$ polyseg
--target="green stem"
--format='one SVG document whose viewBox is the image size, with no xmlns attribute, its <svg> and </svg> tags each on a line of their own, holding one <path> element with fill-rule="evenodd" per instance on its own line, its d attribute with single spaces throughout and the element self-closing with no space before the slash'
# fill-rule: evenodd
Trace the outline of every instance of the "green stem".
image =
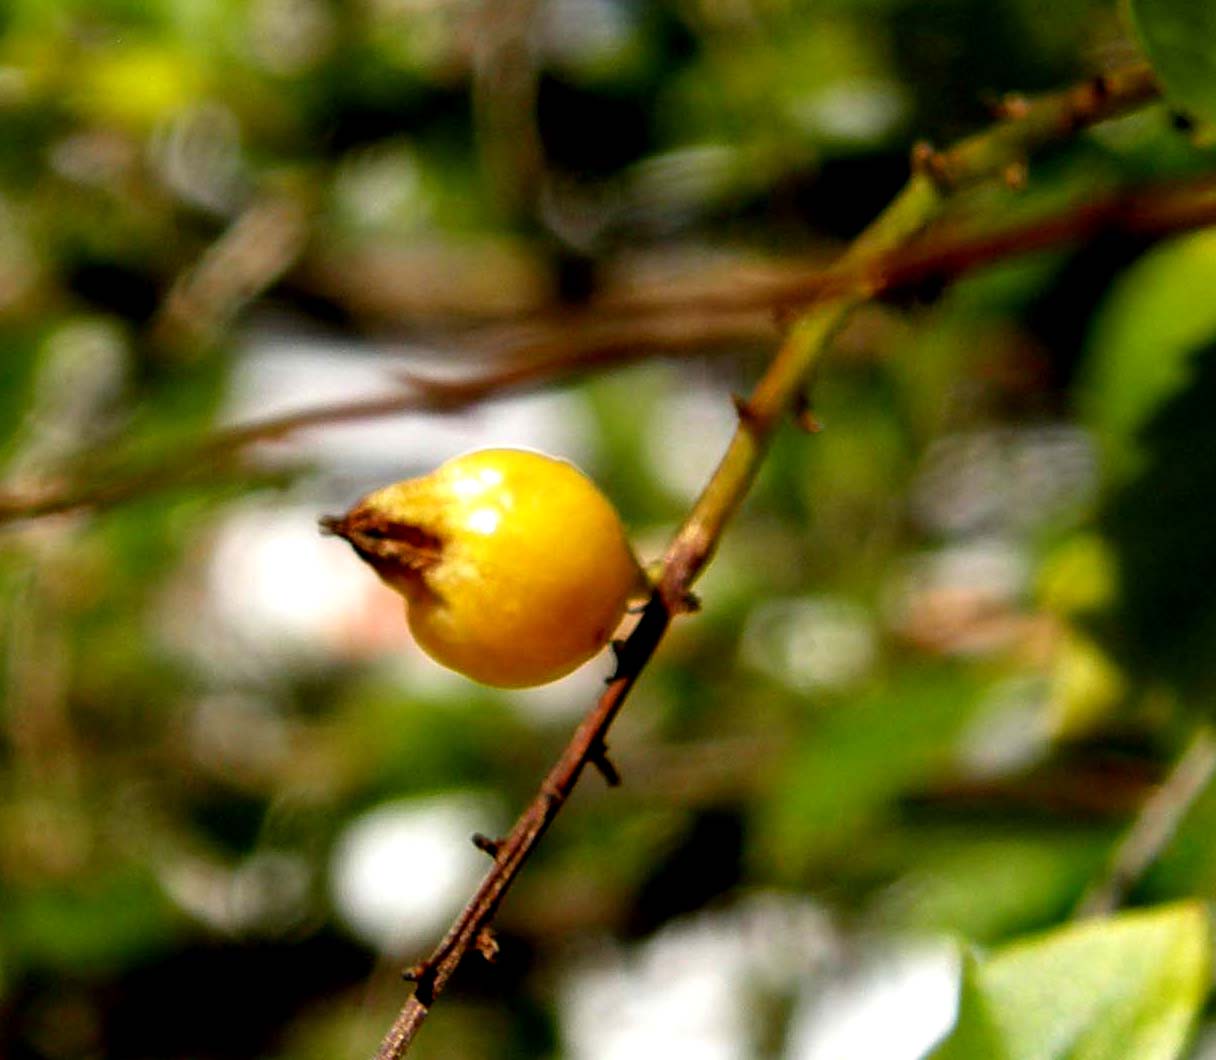
<svg viewBox="0 0 1216 1060">
<path fill-rule="evenodd" d="M 1033 100 L 1007 104 L 1013 117 L 942 152 L 923 147 L 914 152 L 915 170 L 902 191 L 855 241 L 832 270 L 843 278 L 852 277 L 842 292 L 809 307 L 792 322 L 781 348 L 746 402 L 739 402 L 740 420 L 724 456 L 669 547 L 660 584 L 662 596 L 672 611 L 680 609 L 691 587 L 712 556 L 725 527 L 749 489 L 781 420 L 795 403 L 808 377 L 823 357 L 835 333 L 853 309 L 867 300 L 873 292 L 864 278 L 864 267 L 907 244 L 941 213 L 952 189 L 1000 174 L 1023 161 L 1033 151 L 1073 136 L 1088 125 L 1127 111 L 1155 98 L 1158 90 L 1152 73 L 1146 66 L 1133 66 L 1107 74 L 1069 89 Z"/>
</svg>

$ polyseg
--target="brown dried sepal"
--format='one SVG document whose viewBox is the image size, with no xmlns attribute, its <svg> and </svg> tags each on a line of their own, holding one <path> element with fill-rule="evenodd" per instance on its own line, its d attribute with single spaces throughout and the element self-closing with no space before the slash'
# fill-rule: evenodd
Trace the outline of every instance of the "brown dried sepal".
<svg viewBox="0 0 1216 1060">
<path fill-rule="evenodd" d="M 358 505 L 342 516 L 327 516 L 320 519 L 321 532 L 343 537 L 382 578 L 391 581 L 407 578 L 415 578 L 442 559 L 442 542 L 439 537 L 415 525 L 392 520 L 377 510 L 365 505 Z"/>
</svg>

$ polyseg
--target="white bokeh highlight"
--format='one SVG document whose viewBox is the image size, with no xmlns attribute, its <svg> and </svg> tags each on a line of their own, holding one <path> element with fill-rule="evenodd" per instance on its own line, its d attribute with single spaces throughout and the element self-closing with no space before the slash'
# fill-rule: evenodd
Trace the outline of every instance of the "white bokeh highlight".
<svg viewBox="0 0 1216 1060">
<path fill-rule="evenodd" d="M 358 939 L 387 954 L 408 953 L 432 943 L 441 934 L 487 869 L 486 857 L 469 840 L 474 832 L 494 833 L 502 822 L 502 813 L 493 799 L 464 792 L 393 801 L 379 806 L 353 820 L 337 839 L 331 859 L 329 876 L 333 904 L 340 919 Z"/>
<path fill-rule="evenodd" d="M 669 924 L 648 940 L 632 946 L 609 945 L 571 962 L 565 973 L 558 1006 L 564 1057 L 568 1060 L 752 1060 L 760 1040 L 771 1040 L 771 1029 L 761 1023 L 773 1010 L 761 1001 L 765 996 L 795 1000 L 779 1055 L 784 1060 L 920 1060 L 951 1029 L 957 1016 L 961 963 L 957 945 L 942 939 L 858 938 L 842 933 L 825 909 L 804 896 L 774 892 L 749 895 L 730 908 L 697 914 Z"/>
<path fill-rule="evenodd" d="M 585 468 L 594 455 L 584 423 L 582 399 L 568 392 L 512 395 L 459 412 L 437 413 L 418 412 L 317 426 L 261 446 L 262 457 L 272 454 L 291 460 L 307 459 L 334 470 L 400 478 L 428 471 L 449 458 L 476 449 L 498 446 L 535 449 L 559 455 Z M 393 376 L 408 369 L 424 376 L 433 369 L 403 359 L 368 351 L 366 344 L 344 343 L 276 330 L 254 334 L 248 352 L 238 360 L 224 420 L 233 425 L 338 403 L 381 398 L 405 387 Z"/>
<path fill-rule="evenodd" d="M 808 999 L 796 1012 L 787 1039 L 785 1060 L 920 1060 L 952 1027 L 957 1016 L 961 961 L 956 945 L 946 942 L 888 945 L 868 955 L 855 970 L 845 972 L 817 996 Z"/>
<path fill-rule="evenodd" d="M 570 1060 L 670 1060 L 676 1056 L 700 1060 L 748 1060 L 755 1031 L 749 998 L 762 989 L 783 989 L 813 977 L 827 962 L 838 957 L 838 939 L 827 915 L 817 905 L 799 896 L 769 893 L 751 896 L 732 908 L 699 914 L 670 924 L 645 943 L 631 947 L 608 947 L 576 964 L 565 978 L 558 1008 L 564 1048 L 562 1055 Z"/>
<path fill-rule="evenodd" d="M 859 604 L 837 597 L 809 596 L 800 598 L 769 600 L 758 604 L 746 618 L 739 651 L 745 665 L 797 691 L 833 690 L 847 688 L 871 672 L 877 653 L 876 625 L 873 617 Z"/>
</svg>

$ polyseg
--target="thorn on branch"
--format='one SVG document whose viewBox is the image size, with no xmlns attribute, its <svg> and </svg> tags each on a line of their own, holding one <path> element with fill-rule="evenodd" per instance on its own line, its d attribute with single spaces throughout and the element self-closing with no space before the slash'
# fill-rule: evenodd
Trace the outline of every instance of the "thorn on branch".
<svg viewBox="0 0 1216 1060">
<path fill-rule="evenodd" d="M 1030 110 L 1030 104 L 1025 96 L 1016 93 L 1003 95 L 992 108 L 994 117 L 1000 120 L 1018 120 L 1024 118 Z"/>
<path fill-rule="evenodd" d="M 926 176 L 944 193 L 954 190 L 955 180 L 951 173 L 947 156 L 933 147 L 929 142 L 921 140 L 912 147 L 910 161 L 913 172 Z"/>
<path fill-rule="evenodd" d="M 1196 130 L 1196 122 L 1192 117 L 1184 112 L 1176 110 L 1171 110 L 1169 114 L 1169 118 L 1171 126 L 1174 130 L 1182 134 L 1187 135 L 1193 134 Z"/>
<path fill-rule="evenodd" d="M 1090 124 L 1094 116 L 1110 98 L 1115 87 L 1111 78 L 1103 74 L 1098 74 L 1081 85 L 1070 115 L 1071 120 L 1066 123 L 1070 131 L 1078 131 Z"/>
<path fill-rule="evenodd" d="M 759 417 L 752 405 L 747 399 L 737 394 L 731 394 L 731 400 L 737 415 L 741 423 L 750 427 L 758 423 Z"/>
<path fill-rule="evenodd" d="M 1009 189 L 1016 191 L 1022 191 L 1028 184 L 1029 170 L 1025 161 L 1015 161 L 1006 166 L 1001 175 L 1002 180 Z"/>
<path fill-rule="evenodd" d="M 795 422 L 799 429 L 809 434 L 817 434 L 823 430 L 823 425 L 811 408 L 810 400 L 805 392 L 800 392 L 795 401 L 793 413 Z"/>
<path fill-rule="evenodd" d="M 702 604 L 699 596 L 691 591 L 686 591 L 681 598 L 679 602 L 679 613 L 686 614 L 695 614 L 701 610 Z"/>
<path fill-rule="evenodd" d="M 404 969 L 401 974 L 403 981 L 419 984 L 429 970 L 429 962 L 421 961 Z"/>
<path fill-rule="evenodd" d="M 606 679 L 605 684 L 611 684 L 632 672 L 631 665 L 629 643 L 628 639 L 613 639 L 610 643 L 614 659 L 614 665 L 612 673 Z"/>
<path fill-rule="evenodd" d="M 492 928 L 488 925 L 483 925 L 478 932 L 475 941 L 475 947 L 482 958 L 489 963 L 495 963 L 500 951 L 500 945 Z"/>
<path fill-rule="evenodd" d="M 485 853 L 492 858 L 496 859 L 501 848 L 502 842 L 478 832 L 473 834 L 471 838 L 472 844 L 479 850 Z"/>
<path fill-rule="evenodd" d="M 622 781 L 620 773 L 608 757 L 606 747 L 602 742 L 591 748 L 587 756 L 588 761 L 598 770 L 609 787 L 617 787 L 621 785 Z"/>
</svg>

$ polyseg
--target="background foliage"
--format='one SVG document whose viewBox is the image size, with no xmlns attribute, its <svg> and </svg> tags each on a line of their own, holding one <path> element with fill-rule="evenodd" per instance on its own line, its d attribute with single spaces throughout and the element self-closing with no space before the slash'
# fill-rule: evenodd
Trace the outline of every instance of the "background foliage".
<svg viewBox="0 0 1216 1060">
<path fill-rule="evenodd" d="M 434 942 L 482 867 L 465 836 L 503 826 L 525 801 L 604 675 L 601 665 L 549 689 L 500 695 L 437 671 L 411 646 L 395 600 L 314 524 L 370 488 L 480 444 L 535 444 L 578 460 L 618 503 L 642 555 L 653 557 L 707 476 L 733 424 L 729 393 L 745 389 L 776 344 L 767 315 L 687 358 L 650 357 L 548 395 L 307 434 L 214 461 L 188 448 L 217 424 L 394 389 L 406 369 L 459 378 L 493 366 L 493 350 L 452 341 L 481 324 L 598 300 L 723 289 L 827 260 L 903 183 L 912 140 L 945 141 L 986 124 L 999 94 L 1057 87 L 1148 50 L 1170 96 L 1033 162 L 1027 188 L 982 187 L 954 207 L 976 227 L 1086 201 L 1105 190 L 1211 171 L 1216 29 L 1202 4 L 1009 0 L 686 0 L 399 0 L 10 0 L 0 11 L 0 458 L 9 499 L 178 468 L 123 499 L 0 529 L 0 1054 L 13 1057 L 332 1057 L 370 1054 L 402 996 L 395 972 Z M 705 610 L 674 630 L 613 734 L 621 791 L 588 779 L 503 908 L 500 963 L 466 968 L 419 1041 L 419 1057 L 915 1057 L 927 1054 L 960 1014 L 941 1058 L 1216 1056 L 1207 1023 L 1207 902 L 1216 886 L 1215 793 L 1204 790 L 1129 899 L 1151 910 L 1080 926 L 1065 925 L 1126 826 L 1207 717 L 1216 680 L 1214 237 L 1202 231 L 1161 242 L 1115 233 L 857 313 L 814 392 L 821 434 L 785 431 L 700 589 Z"/>
</svg>

